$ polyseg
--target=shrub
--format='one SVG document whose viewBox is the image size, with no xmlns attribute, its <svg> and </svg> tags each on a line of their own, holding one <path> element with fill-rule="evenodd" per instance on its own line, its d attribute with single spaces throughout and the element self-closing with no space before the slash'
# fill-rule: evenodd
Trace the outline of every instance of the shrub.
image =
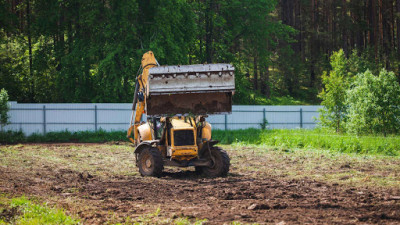
<svg viewBox="0 0 400 225">
<path fill-rule="evenodd" d="M 0 143 L 8 144 L 19 143 L 25 142 L 26 140 L 25 136 L 22 131 L 13 131 L 10 130 L 6 131 L 0 131 Z"/>
<path fill-rule="evenodd" d="M 383 133 L 384 137 L 388 133 L 397 133 L 400 129 L 400 87 L 395 75 L 393 72 L 388 72 L 383 69 L 378 76 L 374 76 L 368 69 L 365 73 L 358 74 L 351 88 L 347 91 L 348 117 L 346 127 L 350 133 L 358 134 L 373 133 Z"/>
<path fill-rule="evenodd" d="M 9 97 L 7 92 L 5 89 L 1 89 L 0 94 L 0 117 L 1 129 L 6 125 L 9 123 L 9 117 L 8 113 L 9 109 L 9 105 L 8 103 Z"/>
</svg>

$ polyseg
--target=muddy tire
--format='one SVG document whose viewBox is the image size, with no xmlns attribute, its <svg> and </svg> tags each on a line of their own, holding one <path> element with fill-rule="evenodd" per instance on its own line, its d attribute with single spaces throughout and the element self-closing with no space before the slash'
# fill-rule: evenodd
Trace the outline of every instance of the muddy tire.
<svg viewBox="0 0 400 225">
<path fill-rule="evenodd" d="M 227 176 L 229 170 L 230 164 L 230 159 L 226 151 L 221 149 L 222 148 L 212 148 L 211 150 L 212 158 L 214 158 L 214 162 L 212 166 L 210 167 L 201 167 L 201 170 L 205 176 L 210 177 L 223 177 Z"/>
<path fill-rule="evenodd" d="M 162 173 L 164 167 L 163 164 L 163 160 L 162 156 L 160 152 L 157 148 L 147 148 L 145 149 L 144 149 L 139 153 L 137 165 L 138 165 L 140 174 L 143 176 L 150 176 L 159 177 L 163 174 Z"/>
<path fill-rule="evenodd" d="M 195 174 L 197 175 L 201 175 L 203 172 L 203 167 L 201 166 L 195 166 Z"/>
</svg>

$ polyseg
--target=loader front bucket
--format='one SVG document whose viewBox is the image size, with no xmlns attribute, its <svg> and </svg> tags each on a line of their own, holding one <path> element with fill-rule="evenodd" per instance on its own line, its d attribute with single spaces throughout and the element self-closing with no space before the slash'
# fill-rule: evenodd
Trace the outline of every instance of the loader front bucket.
<svg viewBox="0 0 400 225">
<path fill-rule="evenodd" d="M 211 114 L 230 113 L 232 109 L 232 95 L 235 89 L 234 68 L 231 64 L 200 64 L 198 65 L 166 66 L 154 67 L 149 70 L 149 89 L 148 91 L 149 101 L 147 101 L 147 114 L 154 116 L 163 116 L 181 114 L 187 114 L 202 115 Z"/>
</svg>

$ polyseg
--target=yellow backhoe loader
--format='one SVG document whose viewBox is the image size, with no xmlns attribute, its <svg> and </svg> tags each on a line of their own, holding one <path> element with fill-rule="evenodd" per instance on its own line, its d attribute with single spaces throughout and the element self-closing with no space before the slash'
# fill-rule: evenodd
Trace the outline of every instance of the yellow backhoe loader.
<svg viewBox="0 0 400 225">
<path fill-rule="evenodd" d="M 136 164 L 142 176 L 161 176 L 164 166 L 174 166 L 183 167 L 194 166 L 196 171 L 210 177 L 226 176 L 229 170 L 230 160 L 228 153 L 215 145 L 219 142 L 212 139 L 211 126 L 205 119 L 209 114 L 219 114 L 230 113 L 232 109 L 232 95 L 235 89 L 234 74 L 234 67 L 229 64 L 207 64 L 172 66 L 160 66 L 153 53 L 149 51 L 143 55 L 139 72 L 136 82 L 130 125 L 127 134 L 128 139 L 135 145 Z"/>
</svg>

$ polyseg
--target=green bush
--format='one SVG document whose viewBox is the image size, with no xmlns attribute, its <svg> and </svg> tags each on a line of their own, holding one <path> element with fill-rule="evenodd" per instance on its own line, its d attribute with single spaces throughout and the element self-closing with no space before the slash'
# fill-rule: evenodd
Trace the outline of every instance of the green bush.
<svg viewBox="0 0 400 225">
<path fill-rule="evenodd" d="M 321 126 L 335 129 L 337 133 L 344 131 L 353 134 L 380 134 L 397 133 L 400 129 L 400 87 L 394 73 L 381 70 L 379 76 L 374 76 L 369 68 L 377 72 L 377 66 L 370 63 L 363 54 L 360 55 L 355 51 L 348 59 L 342 50 L 332 53 L 331 60 L 331 65 L 332 69 L 329 73 L 325 72 L 322 78 L 324 87 L 318 96 L 322 99 L 321 105 L 325 107 L 321 109 L 319 118 Z"/>
<path fill-rule="evenodd" d="M 9 114 L 8 116 L 9 106 L 8 101 L 9 99 L 7 91 L 5 89 L 1 89 L 0 94 L 0 123 L 1 129 L 6 125 L 9 123 Z"/>
<path fill-rule="evenodd" d="M 21 143 L 26 141 L 26 138 L 22 131 L 16 131 L 18 132 L 12 131 L 0 131 L 0 143 L 5 143 L 10 144 L 17 143 Z"/>
<path fill-rule="evenodd" d="M 385 136 L 389 133 L 397 133 L 400 129 L 400 86 L 394 73 L 382 69 L 379 76 L 375 76 L 368 70 L 364 73 L 358 74 L 351 88 L 347 92 L 347 98 L 346 103 L 348 106 L 348 119 L 346 126 L 348 132 L 356 134 L 374 133 L 375 134 L 380 133 Z"/>
</svg>

